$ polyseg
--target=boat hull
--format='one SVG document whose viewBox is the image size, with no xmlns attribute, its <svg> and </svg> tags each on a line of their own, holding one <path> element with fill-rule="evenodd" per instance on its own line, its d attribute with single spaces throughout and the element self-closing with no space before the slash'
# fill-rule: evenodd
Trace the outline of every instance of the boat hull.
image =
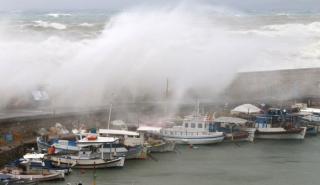
<svg viewBox="0 0 320 185">
<path fill-rule="evenodd" d="M 266 132 L 268 131 L 262 131 L 258 129 L 257 130 L 255 134 L 255 138 L 260 139 L 297 139 L 301 140 L 305 138 L 306 132 L 306 127 L 302 127 L 299 131 L 295 130 L 295 131 L 278 131 L 270 132 L 272 131 Z"/>
<path fill-rule="evenodd" d="M 250 141 L 250 134 L 247 132 L 240 132 L 236 133 L 231 133 L 225 134 L 224 142 L 235 142 Z"/>
<path fill-rule="evenodd" d="M 196 136 L 192 137 L 176 136 L 164 136 L 164 139 L 168 141 L 173 141 L 177 143 L 175 144 L 190 144 L 194 145 L 203 144 L 210 144 L 219 143 L 223 141 L 224 137 L 223 135 L 221 136 Z"/>
<path fill-rule="evenodd" d="M 127 148 L 128 152 L 126 154 L 125 158 L 128 159 L 145 159 L 147 158 L 148 148 L 144 146 L 140 145 L 137 145 L 133 147 L 129 147 Z"/>
<path fill-rule="evenodd" d="M 46 174 L 30 175 L 13 174 L 7 174 L 9 173 L 5 174 L 8 175 L 12 177 L 13 178 L 20 179 L 24 179 L 38 181 L 46 181 L 59 180 L 63 180 L 64 178 L 64 174 L 62 173 L 54 173 Z"/>
<path fill-rule="evenodd" d="M 60 167 L 68 167 L 73 166 L 73 168 L 87 169 L 102 168 L 122 167 L 124 166 L 125 157 L 120 157 L 113 159 L 109 160 L 99 159 L 84 159 L 65 157 L 61 157 L 51 156 L 50 159 L 55 166 Z"/>
<path fill-rule="evenodd" d="M 151 145 L 151 147 L 149 149 L 150 152 L 153 153 L 171 152 L 173 152 L 175 149 L 175 142 L 171 141 L 166 141 L 160 144 Z"/>
</svg>

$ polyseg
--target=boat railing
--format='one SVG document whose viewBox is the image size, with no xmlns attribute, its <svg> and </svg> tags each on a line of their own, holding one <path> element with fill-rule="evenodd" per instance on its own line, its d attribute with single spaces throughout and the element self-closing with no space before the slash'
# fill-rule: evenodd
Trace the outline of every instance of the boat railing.
<svg viewBox="0 0 320 185">
<path fill-rule="evenodd" d="M 183 131 L 174 131 L 164 130 L 163 133 L 163 135 L 179 136 L 199 136 L 214 135 L 215 132 L 198 131 L 191 131 L 187 130 Z"/>
</svg>

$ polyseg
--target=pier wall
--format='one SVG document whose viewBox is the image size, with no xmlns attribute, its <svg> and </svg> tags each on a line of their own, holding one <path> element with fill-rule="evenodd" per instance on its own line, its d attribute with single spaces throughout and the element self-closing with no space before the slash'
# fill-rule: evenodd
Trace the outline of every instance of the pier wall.
<svg viewBox="0 0 320 185">
<path fill-rule="evenodd" d="M 238 74 L 230 86 L 225 90 L 225 94 L 226 98 L 229 102 L 257 102 L 264 103 L 275 102 L 277 103 L 282 102 L 286 103 L 303 102 L 309 104 L 309 106 L 320 106 L 320 68 L 306 68 L 304 69 L 292 69 L 282 70 L 268 71 L 246 72 L 242 72 Z"/>
</svg>

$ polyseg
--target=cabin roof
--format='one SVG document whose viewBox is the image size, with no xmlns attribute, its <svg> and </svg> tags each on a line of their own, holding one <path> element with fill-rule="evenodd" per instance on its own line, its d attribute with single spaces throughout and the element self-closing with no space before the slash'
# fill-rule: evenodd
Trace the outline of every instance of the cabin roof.
<svg viewBox="0 0 320 185">
<path fill-rule="evenodd" d="M 305 109 L 301 109 L 301 112 L 316 113 L 320 113 L 320 109 L 314 108 L 303 108 Z"/>
<path fill-rule="evenodd" d="M 116 135 L 120 135 L 135 136 L 139 136 L 139 133 L 137 132 L 123 130 L 119 130 L 105 129 L 99 129 L 99 134 L 105 134 Z"/>
<path fill-rule="evenodd" d="M 136 130 L 138 131 L 153 132 L 159 133 L 162 128 L 161 127 L 157 127 L 145 126 L 141 126 Z"/>
<path fill-rule="evenodd" d="M 40 159 L 44 158 L 44 154 L 30 153 L 28 153 L 24 155 L 23 158 L 26 159 Z"/>
<path fill-rule="evenodd" d="M 97 139 L 93 140 L 88 140 L 88 138 L 86 137 L 76 142 L 79 144 L 100 144 L 109 143 L 113 143 L 119 139 L 115 137 L 102 137 L 98 136 Z"/>
<path fill-rule="evenodd" d="M 240 124 L 238 125 L 244 124 L 249 121 L 247 121 L 247 120 L 239 118 L 233 117 L 218 117 L 220 118 L 216 118 L 214 121 L 214 122 L 223 123 L 227 123 Z"/>
</svg>

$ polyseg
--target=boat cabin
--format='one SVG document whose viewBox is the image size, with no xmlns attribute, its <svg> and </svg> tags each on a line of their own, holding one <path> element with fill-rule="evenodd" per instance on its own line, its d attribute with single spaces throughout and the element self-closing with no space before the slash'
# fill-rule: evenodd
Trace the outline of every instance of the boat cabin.
<svg viewBox="0 0 320 185">
<path fill-rule="evenodd" d="M 208 131 L 209 125 L 209 121 L 207 116 L 203 116 L 197 115 L 199 116 L 192 115 L 190 116 L 186 116 L 184 120 L 182 125 L 185 129 L 189 130 L 204 131 Z"/>
<path fill-rule="evenodd" d="M 88 136 L 82 139 L 77 141 L 77 145 L 80 147 L 79 156 L 81 158 L 85 158 L 90 159 L 94 158 L 111 159 L 113 158 L 112 145 L 118 141 L 119 139 L 115 137 L 100 137 L 96 136 L 95 139 L 93 136 L 95 135 L 90 135 L 93 137 Z M 101 152 L 99 151 L 104 149 L 106 145 L 108 145 L 111 147 L 107 147 L 110 149 L 109 156 L 104 156 L 104 152 Z"/>
<path fill-rule="evenodd" d="M 122 130 L 103 129 L 99 129 L 99 136 L 107 136 L 118 137 L 121 143 L 127 146 L 131 146 L 142 145 L 144 144 L 144 138 L 142 133 L 141 135 L 137 132 Z"/>
<path fill-rule="evenodd" d="M 218 131 L 220 132 L 229 133 L 236 132 L 241 130 L 241 128 L 245 127 L 248 122 L 247 120 L 241 118 L 233 117 L 220 117 L 218 118 L 217 118 L 213 121 L 214 122 L 209 124 L 209 131 L 212 132 Z"/>
</svg>

